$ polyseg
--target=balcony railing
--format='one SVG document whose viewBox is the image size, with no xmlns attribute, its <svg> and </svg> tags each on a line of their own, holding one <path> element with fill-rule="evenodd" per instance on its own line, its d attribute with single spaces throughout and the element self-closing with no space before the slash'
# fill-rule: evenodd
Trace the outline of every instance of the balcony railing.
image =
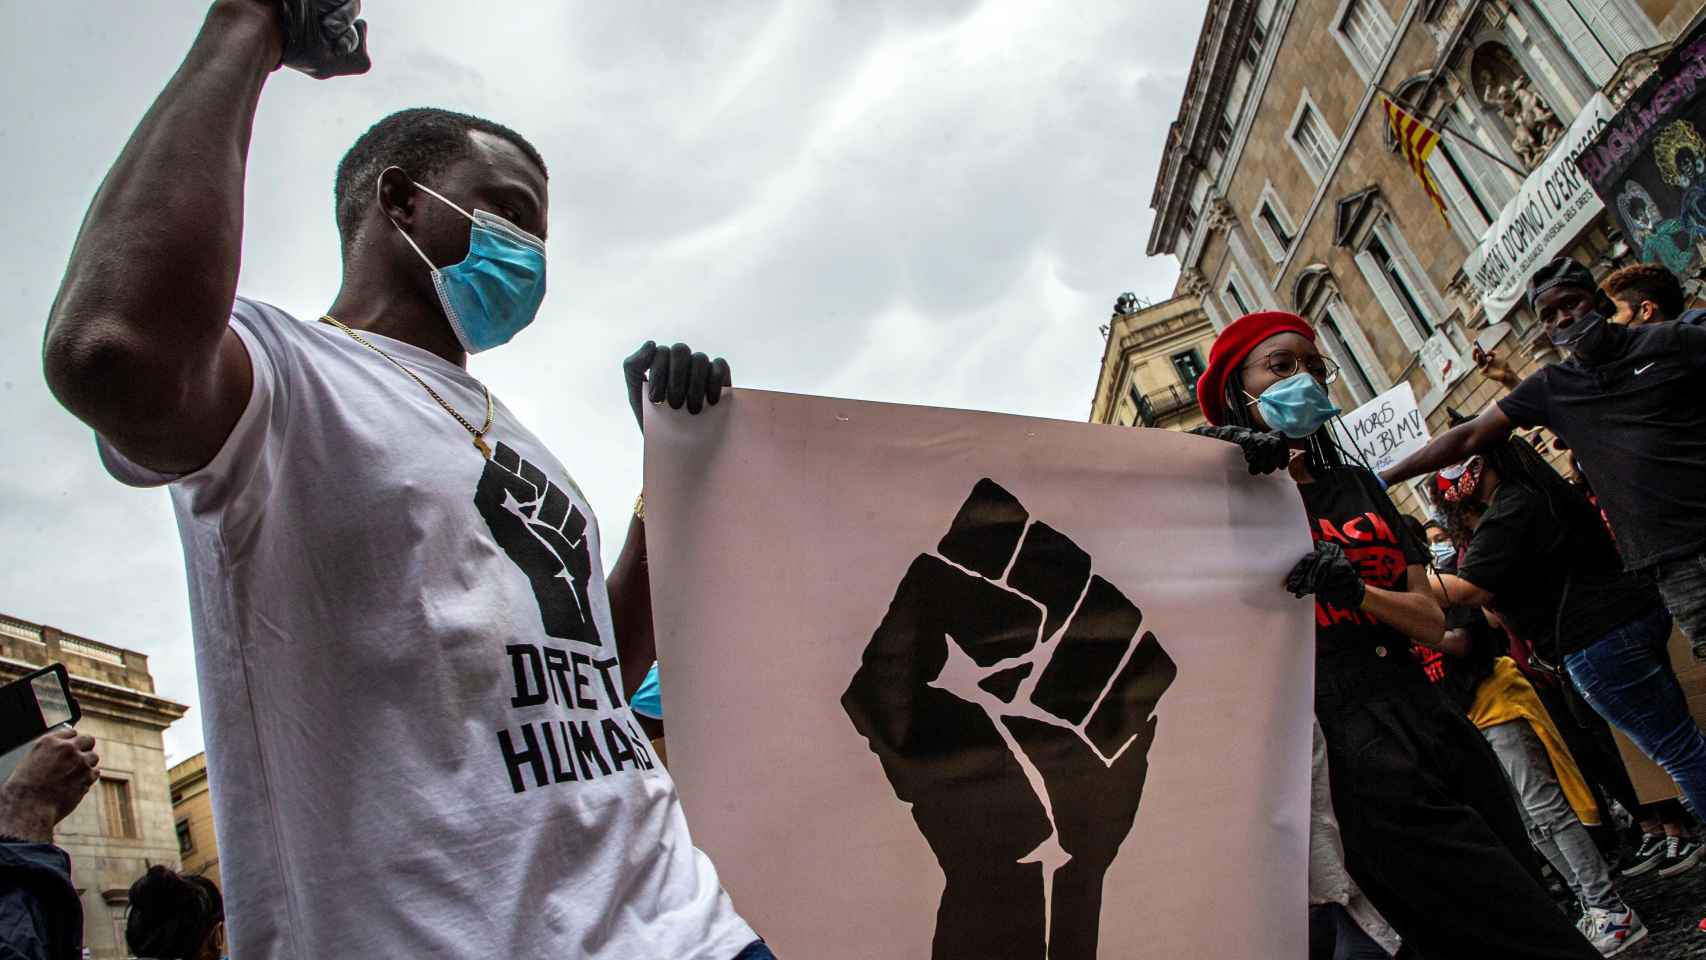
<svg viewBox="0 0 1706 960">
<path fill-rule="evenodd" d="M 1139 402 L 1139 417 L 1143 426 L 1152 427 L 1165 418 L 1197 406 L 1197 400 L 1195 384 L 1177 384 L 1143 395 Z"/>
</svg>

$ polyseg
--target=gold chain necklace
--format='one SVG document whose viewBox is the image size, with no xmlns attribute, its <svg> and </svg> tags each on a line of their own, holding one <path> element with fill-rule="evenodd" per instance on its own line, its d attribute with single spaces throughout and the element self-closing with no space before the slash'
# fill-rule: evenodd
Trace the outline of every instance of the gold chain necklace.
<svg viewBox="0 0 1706 960">
<path fill-rule="evenodd" d="M 321 320 L 341 329 L 357 342 L 378 354 L 413 380 L 435 401 L 471 434 L 474 447 L 487 459 L 491 459 L 492 453 L 483 436 L 491 429 L 493 418 L 493 402 L 489 388 L 482 383 L 486 405 L 486 415 L 484 425 L 478 430 L 418 375 L 353 329 L 329 315 L 322 315 Z"/>
</svg>

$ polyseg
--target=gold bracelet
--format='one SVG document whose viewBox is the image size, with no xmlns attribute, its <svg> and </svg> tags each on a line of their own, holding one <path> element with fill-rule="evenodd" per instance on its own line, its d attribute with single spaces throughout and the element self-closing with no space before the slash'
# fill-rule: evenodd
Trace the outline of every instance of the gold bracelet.
<svg viewBox="0 0 1706 960">
<path fill-rule="evenodd" d="M 643 490 L 636 498 L 633 509 L 633 516 L 641 522 L 645 522 L 645 506 Z"/>
</svg>

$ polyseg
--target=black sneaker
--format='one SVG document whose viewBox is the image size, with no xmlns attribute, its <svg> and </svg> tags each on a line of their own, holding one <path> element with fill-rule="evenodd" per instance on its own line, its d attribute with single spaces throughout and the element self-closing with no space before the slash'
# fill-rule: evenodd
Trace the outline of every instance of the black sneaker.
<svg viewBox="0 0 1706 960">
<path fill-rule="evenodd" d="M 1663 866 L 1668 844 L 1666 834 L 1642 834 L 1640 845 L 1620 872 L 1623 877 L 1637 877 Z"/>
<path fill-rule="evenodd" d="M 1678 837 L 1668 837 L 1663 865 L 1658 869 L 1658 876 L 1668 878 L 1684 873 L 1695 868 L 1706 854 L 1706 848 L 1695 840 Z"/>
</svg>

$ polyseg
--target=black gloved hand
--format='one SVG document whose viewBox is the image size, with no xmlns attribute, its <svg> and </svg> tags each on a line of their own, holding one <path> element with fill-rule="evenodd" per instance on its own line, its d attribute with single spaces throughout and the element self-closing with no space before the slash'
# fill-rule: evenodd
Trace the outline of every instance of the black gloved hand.
<svg viewBox="0 0 1706 960">
<path fill-rule="evenodd" d="M 1254 475 L 1271 473 L 1287 466 L 1293 454 L 1284 435 L 1278 432 L 1263 432 L 1239 426 L 1200 426 L 1188 431 L 1192 434 L 1235 444 L 1242 448 L 1250 474 Z"/>
<path fill-rule="evenodd" d="M 361 0 L 275 0 L 283 39 L 282 64 L 319 79 L 366 73 L 371 66 L 366 43 L 367 24 L 358 18 L 361 11 Z"/>
<path fill-rule="evenodd" d="M 686 406 L 690 414 L 699 414 L 705 405 L 717 405 L 724 388 L 732 386 L 730 367 L 723 358 L 709 359 L 705 353 L 696 353 L 683 343 L 660 349 L 655 342 L 649 340 L 623 362 L 623 367 L 631 408 L 643 431 L 642 393 L 648 380 L 650 384 L 650 400 L 653 404 L 667 402 L 674 410 Z"/>
<path fill-rule="evenodd" d="M 1322 541 L 1316 543 L 1314 551 L 1297 562 L 1285 579 L 1285 588 L 1298 598 L 1312 594 L 1322 601 L 1345 610 L 1357 610 L 1361 608 L 1366 590 L 1366 585 L 1356 567 L 1338 544 Z"/>
</svg>

